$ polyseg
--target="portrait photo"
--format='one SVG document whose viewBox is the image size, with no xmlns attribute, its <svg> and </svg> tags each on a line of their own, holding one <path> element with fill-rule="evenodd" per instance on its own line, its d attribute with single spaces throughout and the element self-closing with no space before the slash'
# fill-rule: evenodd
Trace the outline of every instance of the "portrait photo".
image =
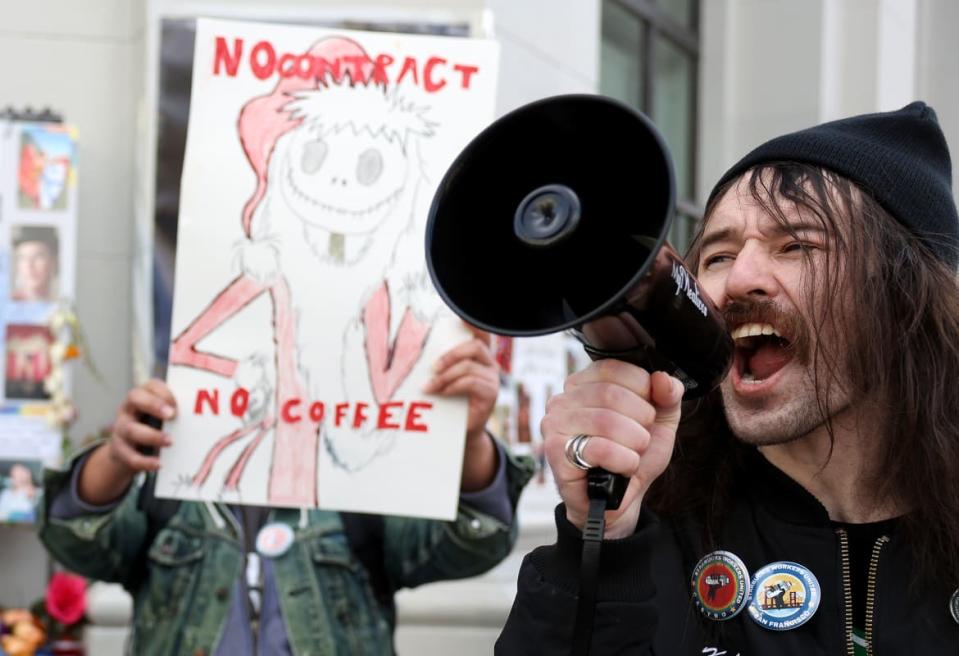
<svg viewBox="0 0 959 656">
<path fill-rule="evenodd" d="M 20 209 L 57 211 L 67 209 L 70 188 L 75 177 L 73 169 L 75 146 L 73 138 L 69 131 L 57 125 L 42 125 L 26 129 L 22 132 L 18 170 L 18 196 Z"/>
<path fill-rule="evenodd" d="M 0 459 L 0 523 L 33 523 L 36 518 L 36 506 L 41 494 L 40 484 L 42 469 L 42 463 L 37 460 L 14 460 Z"/>
<path fill-rule="evenodd" d="M 56 226 L 31 226 L 21 225 L 12 227 L 11 241 L 12 245 L 11 287 L 10 292 L 11 298 L 16 301 L 55 301 L 58 295 L 59 261 L 59 238 Z"/>
<path fill-rule="evenodd" d="M 47 326 L 9 324 L 6 329 L 6 369 L 4 390 L 6 398 L 11 400 L 26 399 L 47 400 L 49 396 L 44 388 L 44 380 L 49 374 L 52 367 L 50 353 L 50 347 L 53 342 L 53 336 Z"/>
</svg>

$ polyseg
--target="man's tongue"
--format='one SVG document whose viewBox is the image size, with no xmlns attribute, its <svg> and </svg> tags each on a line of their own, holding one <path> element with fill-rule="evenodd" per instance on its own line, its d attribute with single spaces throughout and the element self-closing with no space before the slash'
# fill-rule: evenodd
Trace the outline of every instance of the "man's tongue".
<svg viewBox="0 0 959 656">
<path fill-rule="evenodd" d="M 773 341 L 766 341 L 748 355 L 745 364 L 745 371 L 750 373 L 755 380 L 764 380 L 770 377 L 787 364 L 792 357 L 792 352 L 780 344 Z"/>
</svg>

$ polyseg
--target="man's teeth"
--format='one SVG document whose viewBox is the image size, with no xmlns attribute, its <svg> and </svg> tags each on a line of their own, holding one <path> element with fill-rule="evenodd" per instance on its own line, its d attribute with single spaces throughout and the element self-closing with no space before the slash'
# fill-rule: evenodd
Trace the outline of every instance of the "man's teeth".
<svg viewBox="0 0 959 656">
<path fill-rule="evenodd" d="M 748 384 L 756 384 L 764 382 L 765 379 L 759 379 L 754 376 L 751 372 L 743 372 L 741 376 L 741 382 Z"/>
<path fill-rule="evenodd" d="M 734 340 L 752 336 L 767 335 L 773 335 L 781 337 L 777 330 L 770 324 L 762 323 L 748 323 L 741 325 L 732 331 L 731 335 Z"/>
</svg>

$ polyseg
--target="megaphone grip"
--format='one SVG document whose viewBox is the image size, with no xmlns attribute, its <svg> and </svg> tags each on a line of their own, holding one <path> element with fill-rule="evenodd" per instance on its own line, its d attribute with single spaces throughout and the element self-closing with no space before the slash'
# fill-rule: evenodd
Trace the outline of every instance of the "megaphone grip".
<svg viewBox="0 0 959 656">
<path fill-rule="evenodd" d="M 628 485 L 628 479 L 621 475 L 614 474 L 602 468 L 594 467 L 587 471 L 587 490 L 590 501 L 585 525 L 583 531 L 583 545 L 577 606 L 571 656 L 589 656 L 591 643 L 593 619 L 597 593 L 601 550 L 605 529 L 605 511 L 618 509 Z"/>
<path fill-rule="evenodd" d="M 602 468 L 595 467 L 588 470 L 587 477 L 587 494 L 590 499 L 600 499 L 606 501 L 606 510 L 617 510 L 621 503 L 629 482 L 627 478 L 621 475 L 614 474 Z"/>
</svg>

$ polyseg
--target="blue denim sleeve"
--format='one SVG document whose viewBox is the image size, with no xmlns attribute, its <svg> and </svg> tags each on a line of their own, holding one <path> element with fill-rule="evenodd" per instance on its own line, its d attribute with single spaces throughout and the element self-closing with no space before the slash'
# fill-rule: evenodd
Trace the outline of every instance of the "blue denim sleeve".
<svg viewBox="0 0 959 656">
<path fill-rule="evenodd" d="M 513 509 L 509 498 L 506 477 L 506 461 L 507 457 L 503 447 L 497 440 L 493 440 L 497 450 L 498 468 L 493 480 L 487 487 L 477 491 L 460 493 L 460 501 L 475 510 L 491 516 L 499 520 L 508 527 L 511 523 L 513 518 Z"/>
<path fill-rule="evenodd" d="M 91 452 L 89 452 L 72 463 L 70 485 L 61 489 L 51 502 L 49 508 L 49 517 L 54 519 L 67 520 L 91 514 L 104 514 L 110 512 L 120 505 L 126 494 L 120 495 L 116 501 L 102 505 L 94 505 L 86 503 L 80 498 L 78 490 L 79 476 Z"/>
</svg>

